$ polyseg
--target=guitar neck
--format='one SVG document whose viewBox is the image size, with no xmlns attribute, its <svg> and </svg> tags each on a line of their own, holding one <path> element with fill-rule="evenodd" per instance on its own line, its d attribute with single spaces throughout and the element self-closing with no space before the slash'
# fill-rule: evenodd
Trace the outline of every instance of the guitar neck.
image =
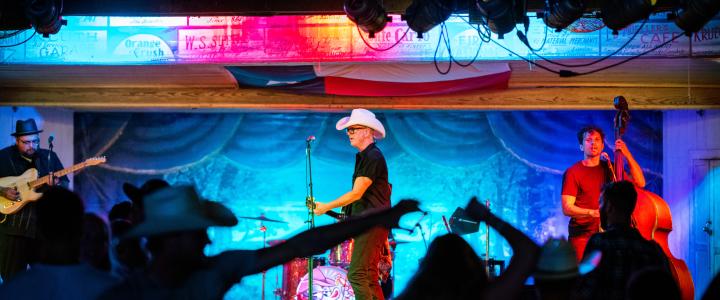
<svg viewBox="0 0 720 300">
<path fill-rule="evenodd" d="M 52 173 L 52 177 L 58 178 L 77 171 L 89 166 L 89 164 L 86 160 L 85 162 L 79 163 L 72 166 Z M 30 186 L 33 188 L 36 188 L 46 184 L 50 184 L 50 175 L 47 175 L 30 182 Z"/>
<path fill-rule="evenodd" d="M 325 214 L 335 219 L 340 220 L 344 220 L 346 216 L 344 214 L 340 213 L 330 210 L 325 213 Z"/>
</svg>

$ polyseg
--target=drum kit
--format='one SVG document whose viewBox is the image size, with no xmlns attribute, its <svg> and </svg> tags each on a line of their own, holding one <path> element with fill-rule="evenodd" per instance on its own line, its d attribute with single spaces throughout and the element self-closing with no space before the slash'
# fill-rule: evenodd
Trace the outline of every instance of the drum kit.
<svg viewBox="0 0 720 300">
<path fill-rule="evenodd" d="M 353 291 L 347 278 L 347 270 L 350 264 L 353 247 L 353 240 L 349 239 L 332 248 L 327 258 L 323 257 L 313 257 L 314 268 L 313 273 L 313 300 L 350 300 L 355 299 Z M 284 300 L 307 300 L 308 282 L 308 258 L 296 258 L 284 264 L 282 268 L 282 287 L 275 290 L 274 294 Z M 266 228 L 264 223 L 268 222 L 277 223 L 288 223 L 284 221 L 271 219 L 261 215 L 257 217 L 249 217 L 241 216 L 237 218 L 261 221 L 259 229 L 263 232 L 263 245 L 274 246 L 285 241 L 283 240 L 274 240 L 266 241 Z M 389 244 L 393 250 L 397 244 L 407 242 L 390 240 Z M 263 271 L 262 284 L 262 297 L 264 300 L 265 271 Z"/>
</svg>

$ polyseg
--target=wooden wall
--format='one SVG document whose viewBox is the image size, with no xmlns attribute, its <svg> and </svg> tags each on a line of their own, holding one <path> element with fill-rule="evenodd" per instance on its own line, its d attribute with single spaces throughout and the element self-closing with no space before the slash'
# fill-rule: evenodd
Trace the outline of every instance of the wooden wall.
<svg viewBox="0 0 720 300">
<path fill-rule="evenodd" d="M 146 110 L 151 108 L 181 110 L 257 110 L 334 110 L 364 107 L 369 109 L 412 110 L 439 109 L 475 110 L 612 109 L 611 100 L 618 95 L 623 95 L 631 102 L 631 109 L 696 109 L 720 108 L 720 59 L 696 58 L 677 58 L 673 59 L 639 59 L 620 66 L 586 76 L 562 78 L 521 61 L 511 61 L 512 76 L 507 90 L 469 92 L 469 93 L 419 97 L 359 97 L 292 94 L 265 89 L 238 88 L 229 73 L 220 65 L 94 66 L 0 65 L 0 101 L 6 105 L 59 107 L 93 110 Z M 587 70 L 618 61 L 609 60 Z M 583 61 L 573 60 L 564 63 L 577 63 Z"/>
</svg>

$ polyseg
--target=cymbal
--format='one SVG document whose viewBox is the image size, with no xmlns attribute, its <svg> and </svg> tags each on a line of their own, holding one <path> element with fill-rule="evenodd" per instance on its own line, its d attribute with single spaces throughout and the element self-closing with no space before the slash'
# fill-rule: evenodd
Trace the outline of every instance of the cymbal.
<svg viewBox="0 0 720 300">
<path fill-rule="evenodd" d="M 238 217 L 238 218 L 245 219 L 257 220 L 267 222 L 286 223 L 288 223 L 287 222 L 280 220 L 276 220 L 268 218 L 263 215 L 261 215 L 258 217 L 239 216 Z"/>
</svg>

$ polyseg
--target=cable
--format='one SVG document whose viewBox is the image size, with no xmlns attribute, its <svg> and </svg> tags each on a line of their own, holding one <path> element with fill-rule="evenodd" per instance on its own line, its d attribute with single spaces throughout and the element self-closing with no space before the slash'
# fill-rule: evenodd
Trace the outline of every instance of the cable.
<svg viewBox="0 0 720 300">
<path fill-rule="evenodd" d="M 566 76 L 561 75 L 561 77 L 571 77 L 591 74 L 611 68 L 642 56 L 654 51 L 665 46 L 674 41 L 678 38 L 685 35 L 678 35 L 671 39 L 657 46 L 642 53 L 633 56 L 613 64 L 600 68 L 591 71 L 578 73 L 572 71 L 566 70 L 560 70 L 560 74 L 561 73 L 565 72 Z"/>
<path fill-rule="evenodd" d="M 445 36 L 445 42 L 451 61 L 462 67 L 467 67 L 473 64 L 476 60 L 479 55 L 480 50 L 482 47 L 482 40 L 480 43 L 478 47 L 474 56 L 468 63 L 464 64 L 455 59 L 456 58 L 452 55 L 449 37 L 449 33 L 446 25 L 443 22 L 441 29 L 442 30 L 444 29 L 446 33 Z M 479 36 L 479 31 L 478 34 Z"/>
<path fill-rule="evenodd" d="M 539 48 L 536 49 L 530 46 L 529 41 L 527 38 L 527 32 L 528 30 L 526 29 L 524 34 L 523 35 L 525 39 L 525 41 L 523 41 L 523 37 L 519 37 L 521 32 L 516 28 L 516 32 L 518 33 L 518 37 L 531 51 L 534 54 L 539 57 L 535 52 L 539 51 L 543 49 L 546 43 L 547 39 L 547 32 L 548 26 L 544 26 L 544 36 L 543 41 Z M 527 43 L 524 42 L 527 41 Z"/>
<path fill-rule="evenodd" d="M 603 61 L 615 55 L 625 48 L 637 36 L 648 20 L 646 18 L 630 39 L 626 41 L 623 45 L 612 53 L 604 57 L 599 59 L 592 62 L 579 64 L 566 64 L 555 61 L 548 59 L 543 56 L 539 54 L 530 46 L 526 36 L 525 36 L 519 31 L 517 31 L 518 37 L 531 51 L 535 55 L 541 59 L 549 63 L 560 66 L 569 68 L 590 66 Z"/>
<path fill-rule="evenodd" d="M 457 60 L 452 53 L 450 41 L 448 28 L 444 21 L 440 26 L 441 33 L 434 54 L 433 61 L 436 69 L 440 74 L 445 75 L 449 73 L 451 69 L 453 62 L 459 66 L 463 67 L 467 67 L 471 65 L 476 61 L 483 44 L 485 40 L 480 30 L 479 24 L 476 30 L 480 38 L 480 42 L 473 58 L 467 63 L 463 63 Z M 448 68 L 444 71 L 440 70 L 437 58 L 437 54 L 439 49 L 442 42 L 444 42 L 450 60 Z"/>
<path fill-rule="evenodd" d="M 6 34 L 1 35 L 0 38 L 1 39 L 9 38 L 17 35 L 27 30 L 28 29 L 20 29 L 22 30 L 18 30 L 12 33 Z"/>
<path fill-rule="evenodd" d="M 562 77 L 569 77 L 567 76 L 563 76 L 563 72 L 559 71 L 553 70 L 545 66 L 539 64 L 524 57 L 520 55 L 500 44 L 496 41 L 493 39 L 491 41 L 500 47 L 504 49 L 510 53 L 531 64 L 547 71 L 558 75 Z"/>
<path fill-rule="evenodd" d="M 445 71 L 440 70 L 438 63 L 437 57 L 438 51 L 440 47 L 441 42 L 443 39 L 444 32 L 441 28 L 441 31 L 436 48 L 434 54 L 433 59 L 434 65 L 438 73 L 445 75 L 449 73 L 452 67 L 452 61 L 450 61 L 447 70 Z M 444 21 L 442 24 L 444 25 Z"/>
<path fill-rule="evenodd" d="M 23 41 L 19 43 L 12 45 L 0 45 L 0 47 L 5 48 L 18 46 L 23 44 L 27 42 L 34 37 L 37 32 L 35 30 L 32 35 L 30 37 Z"/>
<path fill-rule="evenodd" d="M 398 45 L 401 41 L 403 41 L 409 31 L 410 28 L 408 27 L 405 32 L 400 39 L 399 39 L 391 46 L 387 48 L 382 49 L 380 48 L 376 48 L 368 43 L 368 42 L 364 37 L 359 27 L 356 24 L 356 28 L 361 38 L 367 47 L 373 50 L 378 51 L 386 51 L 391 49 Z"/>
</svg>

